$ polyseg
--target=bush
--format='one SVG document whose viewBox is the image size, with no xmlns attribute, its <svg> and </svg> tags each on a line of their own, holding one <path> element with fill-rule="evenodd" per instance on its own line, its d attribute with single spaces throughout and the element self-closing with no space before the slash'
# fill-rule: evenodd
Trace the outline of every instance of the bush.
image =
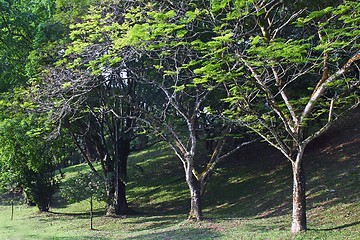
<svg viewBox="0 0 360 240">
<path fill-rule="evenodd" d="M 28 202 L 32 202 L 38 207 L 40 211 L 47 212 L 49 209 L 52 197 L 57 190 L 59 181 L 55 176 L 54 171 L 54 167 L 50 164 L 46 164 L 41 166 L 41 168 L 36 171 L 32 169 L 26 169 L 23 174 L 24 179 L 22 184 L 24 187 L 24 191 L 26 195 Z"/>
</svg>

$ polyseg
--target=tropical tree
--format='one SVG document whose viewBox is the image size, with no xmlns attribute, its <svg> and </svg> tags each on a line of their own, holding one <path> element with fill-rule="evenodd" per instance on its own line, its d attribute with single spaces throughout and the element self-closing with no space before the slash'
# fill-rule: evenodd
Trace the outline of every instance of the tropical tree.
<svg viewBox="0 0 360 240">
<path fill-rule="evenodd" d="M 146 129 L 154 133 L 168 144 L 182 162 L 186 182 L 189 188 L 191 204 L 189 217 L 196 220 L 202 220 L 202 196 L 209 178 L 217 163 L 240 147 L 250 142 L 245 142 L 228 151 L 224 151 L 224 145 L 232 130 L 232 126 L 220 119 L 210 114 L 209 109 L 214 113 L 221 108 L 221 104 L 210 100 L 214 98 L 226 97 L 220 87 L 226 76 L 227 64 L 231 59 L 223 58 L 225 51 L 221 46 L 230 36 L 219 32 L 216 24 L 206 6 L 197 1 L 192 1 L 187 5 L 182 1 L 175 3 L 139 3 L 127 10 L 123 22 L 110 25 L 115 30 L 111 37 L 111 54 L 106 55 L 112 59 L 127 59 L 129 51 L 142 67 L 137 72 L 132 71 L 138 82 L 152 90 L 152 94 L 147 93 L 144 105 L 137 106 L 142 113 L 139 121 L 145 124 Z M 214 121 L 218 129 L 213 132 L 212 140 L 216 142 L 208 157 L 199 158 L 199 143 L 206 138 L 206 130 L 214 126 Z M 218 50 L 209 53 L 210 48 Z M 126 60 L 122 65 L 127 66 Z M 209 107 L 212 102 L 213 106 Z"/>
<path fill-rule="evenodd" d="M 58 152 L 57 149 L 63 142 L 58 141 L 48 141 L 47 136 L 49 127 L 44 120 L 44 118 L 35 114 L 25 112 L 18 107 L 19 102 L 2 102 L 1 106 L 2 110 L 2 117 L 0 123 L 0 140 L 1 144 L 0 151 L 1 166 L 0 173 L 2 177 L 1 185 L 3 189 L 10 191 L 14 188 L 20 188 L 25 195 L 27 202 L 36 204 L 40 211 L 48 211 L 50 206 L 52 196 L 57 189 L 58 179 L 55 174 L 56 167 L 59 159 L 66 157 L 66 152 Z M 26 107 L 26 103 L 21 106 Z M 14 111 L 11 114 L 10 110 Z"/>
<path fill-rule="evenodd" d="M 91 162 L 100 161 L 103 173 L 107 182 L 107 214 L 130 214 L 134 211 L 129 209 L 126 197 L 127 167 L 128 156 L 131 150 L 131 143 L 135 138 L 135 121 L 138 113 L 135 107 L 139 103 L 137 95 L 140 90 L 134 78 L 128 68 L 136 68 L 136 61 L 128 61 L 126 66 L 109 58 L 106 54 L 110 51 L 108 35 L 113 29 L 107 29 L 109 21 L 118 21 L 123 6 L 114 4 L 106 8 L 101 5 L 97 5 L 90 8 L 88 13 L 77 23 L 71 26 L 70 41 L 64 50 L 61 59 L 54 65 L 48 66 L 43 75 L 43 80 L 33 85 L 37 95 L 36 100 L 40 107 L 39 110 L 50 113 L 51 120 L 56 122 L 58 130 L 65 128 L 70 132 L 77 147 L 94 172 L 96 171 Z M 106 14 L 111 11 L 117 14 Z"/>
<path fill-rule="evenodd" d="M 50 199 L 56 187 L 56 180 L 54 176 L 54 171 L 59 161 L 66 157 L 65 151 L 61 152 L 63 140 L 48 141 L 46 135 L 49 131 L 50 125 L 45 120 L 44 116 L 34 113 L 34 107 L 26 96 L 30 94 L 28 91 L 24 90 L 32 79 L 37 75 L 40 61 L 51 61 L 51 55 L 44 54 L 39 57 L 40 49 L 54 41 L 62 34 L 62 28 L 52 21 L 55 6 L 54 1 L 26 1 L 5 1 L 0 1 L 0 9 L 1 13 L 0 24 L 1 35 L 0 40 L 0 54 L 1 58 L 0 67 L 0 106 L 2 111 L 0 118 L 2 144 L 1 149 L 2 166 L 1 168 L 3 183 L 15 184 L 22 187 L 29 200 L 34 201 L 42 211 L 48 211 Z"/>
<path fill-rule="evenodd" d="M 37 39 L 45 33 L 43 26 L 47 23 L 51 16 L 52 1 L 31 1 L 27 0 L 15 1 L 2 0 L 0 3 L 1 18 L 0 19 L 0 30 L 1 34 L 0 41 L 0 54 L 1 58 L 0 65 L 0 91 L 6 91 L 20 84 L 25 84 L 32 77 L 28 74 L 31 69 L 31 64 L 29 64 L 28 58 L 30 54 L 36 47 Z"/>
<path fill-rule="evenodd" d="M 292 165 L 293 175 L 293 199 L 292 232 L 298 232 L 307 229 L 306 222 L 306 182 L 304 170 L 303 156 L 306 146 L 314 139 L 326 131 L 336 119 L 341 118 L 342 113 L 358 106 L 359 102 L 359 72 L 355 62 L 360 59 L 359 44 L 359 3 L 354 1 L 345 1 L 338 5 L 334 4 L 320 10 L 308 13 L 296 5 L 285 2 L 265 1 L 252 1 L 252 5 L 245 1 L 242 6 L 238 5 L 231 5 L 229 1 L 215 1 L 219 5 L 212 5 L 216 13 L 221 14 L 227 13 L 223 20 L 225 29 L 232 32 L 233 40 L 228 46 L 236 60 L 232 74 L 227 82 L 226 87 L 229 97 L 225 100 L 233 106 L 225 113 L 239 123 L 248 127 L 281 152 Z M 246 28 L 250 23 L 254 23 L 250 28 Z"/>
</svg>

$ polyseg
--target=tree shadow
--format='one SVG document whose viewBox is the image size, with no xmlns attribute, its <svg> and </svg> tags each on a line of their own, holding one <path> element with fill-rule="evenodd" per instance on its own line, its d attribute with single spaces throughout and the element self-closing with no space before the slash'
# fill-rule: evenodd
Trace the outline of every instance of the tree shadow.
<svg viewBox="0 0 360 240">
<path fill-rule="evenodd" d="M 260 143 L 243 149 L 237 153 L 235 158 L 220 166 L 220 174 L 213 177 L 208 186 L 209 195 L 205 195 L 204 201 L 209 213 L 219 216 L 223 215 L 245 217 L 266 218 L 291 214 L 292 196 L 292 173 L 291 166 L 278 151 L 264 143 Z M 310 211 L 320 205 L 330 207 L 340 203 L 351 203 L 359 199 L 359 191 L 354 190 L 354 186 L 360 186 L 360 180 L 358 176 L 360 151 L 359 153 L 360 129 L 350 129 L 342 132 L 345 136 L 341 135 L 336 131 L 329 133 L 324 141 L 331 139 L 328 143 L 322 142 L 321 147 L 313 146 L 306 153 L 304 160 L 307 176 L 307 204 Z"/>
<path fill-rule="evenodd" d="M 210 182 L 208 188 L 208 195 L 205 195 L 204 202 L 210 213 L 217 216 L 248 217 L 253 217 L 266 218 L 288 214 L 291 201 L 292 186 L 291 167 L 286 161 L 283 156 L 263 142 L 240 150 L 235 156 L 224 164 L 220 165 L 220 174 L 214 176 Z M 259 152 L 264 153 L 259 157 Z"/>
<path fill-rule="evenodd" d="M 52 240 L 75 240 L 73 239 L 80 240 L 109 240 L 114 238 L 105 237 L 101 236 L 93 236 L 95 237 L 89 236 L 77 236 L 76 238 L 74 237 L 51 237 Z"/>
<path fill-rule="evenodd" d="M 183 222 L 184 220 L 185 219 L 178 215 L 163 215 L 158 216 L 146 216 L 138 217 L 130 216 L 125 219 L 129 219 L 131 223 L 137 226 L 141 226 L 134 229 L 137 231 L 150 230 L 163 229 L 167 227 L 173 226 L 175 224 Z"/>
<path fill-rule="evenodd" d="M 360 198 L 360 192 L 356 190 L 356 186 L 360 186 L 359 169 L 359 160 L 360 154 L 359 150 L 360 138 L 360 128 L 345 128 L 339 129 L 336 127 L 314 142 L 312 148 L 305 156 L 308 162 L 307 167 L 309 170 L 308 196 L 309 208 L 326 205 L 328 207 L 341 203 L 350 203 L 356 201 Z"/>
<path fill-rule="evenodd" d="M 183 229 L 175 230 L 170 230 L 152 233 L 146 233 L 132 237 L 125 238 L 128 239 L 144 239 L 148 240 L 169 239 L 211 239 L 220 238 L 221 234 L 220 233 L 210 229 L 206 228 L 190 228 L 186 229 L 182 228 Z"/>
<path fill-rule="evenodd" d="M 315 231 L 327 231 L 338 230 L 346 228 L 353 226 L 359 225 L 360 223 L 360 221 L 358 221 L 350 223 L 335 227 L 330 228 L 326 228 L 322 229 L 322 228 L 317 229 L 313 228 L 309 228 L 308 230 Z"/>
<path fill-rule="evenodd" d="M 78 217 L 82 219 L 90 218 L 89 217 L 90 212 L 79 212 L 71 213 L 63 212 L 49 211 L 47 214 L 58 216 L 65 216 Z M 93 211 L 93 217 L 99 217 L 104 216 L 104 213 L 106 213 L 102 210 L 97 210 Z M 50 220 L 51 222 L 51 219 Z"/>
<path fill-rule="evenodd" d="M 245 147 L 240 150 L 216 169 L 209 183 L 207 192 L 203 199 L 204 217 L 245 217 L 266 218 L 289 215 L 291 211 L 292 193 L 292 175 L 291 166 L 279 152 L 265 143 L 258 143 Z M 310 211 L 320 205 L 332 206 L 336 204 L 353 202 L 359 199 L 359 191 L 354 191 L 354 187 L 360 184 L 358 176 L 359 166 L 358 160 L 360 156 L 357 141 L 360 137 L 360 129 L 349 128 L 340 131 L 332 130 L 323 138 L 319 138 L 309 146 L 304 159 L 308 182 L 307 191 L 307 204 Z M 171 218 L 166 217 L 170 214 L 185 214 L 189 211 L 190 203 L 188 190 L 184 180 L 182 166 L 179 160 L 174 157 L 169 157 L 169 151 L 152 151 L 153 157 L 144 156 L 144 162 L 137 161 L 144 171 L 140 175 L 129 182 L 128 189 L 132 203 L 142 209 L 147 217 L 155 219 L 167 218 L 162 223 L 154 224 L 155 229 L 170 222 Z M 137 221 L 146 221 L 142 218 Z"/>
</svg>

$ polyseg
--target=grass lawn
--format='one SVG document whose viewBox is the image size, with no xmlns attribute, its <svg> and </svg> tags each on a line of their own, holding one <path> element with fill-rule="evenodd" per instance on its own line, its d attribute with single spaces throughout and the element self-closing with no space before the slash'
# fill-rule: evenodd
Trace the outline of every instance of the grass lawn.
<svg viewBox="0 0 360 240">
<path fill-rule="evenodd" d="M 133 208 L 142 214 L 116 218 L 104 217 L 104 203 L 95 202 L 94 230 L 89 230 L 88 200 L 68 205 L 57 193 L 50 213 L 38 213 L 37 208 L 15 203 L 13 220 L 11 220 L 11 206 L 4 199 L 0 205 L 0 239 L 62 239 L 234 239 L 360 239 L 360 196 L 359 192 L 360 180 L 360 129 L 351 129 L 339 132 L 334 130 L 310 146 L 306 156 L 306 166 L 308 182 L 307 193 L 308 215 L 308 231 L 295 236 L 290 233 L 291 217 L 291 170 L 289 165 L 277 152 L 263 144 L 257 144 L 246 147 L 220 166 L 213 175 L 203 200 L 205 221 L 198 223 L 186 220 L 189 206 L 188 192 L 180 162 L 164 144 L 160 143 L 148 150 L 132 154 L 129 160 L 129 170 L 130 180 L 127 186 L 129 202 Z M 77 165 L 65 169 L 65 181 L 73 177 L 80 171 L 88 171 L 87 165 Z"/>
<path fill-rule="evenodd" d="M 309 224 L 310 231 L 294 236 L 289 231 L 289 215 L 280 217 L 262 218 L 253 217 L 241 218 L 234 217 L 207 219 L 200 223 L 196 223 L 185 220 L 186 215 L 141 216 L 121 218 L 110 218 L 99 215 L 94 218 L 95 230 L 89 230 L 89 222 L 87 214 L 70 215 L 57 212 L 46 214 L 38 214 L 36 208 L 30 208 L 22 206 L 15 206 L 15 216 L 14 220 L 10 220 L 10 206 L 1 206 L 0 229 L 0 239 L 116 239 L 325 239 L 359 239 L 360 230 L 359 223 L 348 218 L 340 223 L 344 225 L 336 225 L 341 221 L 335 219 L 319 227 L 318 223 L 327 221 L 324 219 L 331 219 L 332 213 L 342 214 L 359 209 L 359 206 L 344 205 L 341 209 L 334 207 L 326 210 L 320 217 L 322 219 Z"/>
</svg>

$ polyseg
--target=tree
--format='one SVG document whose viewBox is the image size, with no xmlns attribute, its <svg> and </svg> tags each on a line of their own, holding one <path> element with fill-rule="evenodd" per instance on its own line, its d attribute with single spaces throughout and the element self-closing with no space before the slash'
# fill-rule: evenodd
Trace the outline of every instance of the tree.
<svg viewBox="0 0 360 240">
<path fill-rule="evenodd" d="M 72 134 L 73 139 L 79 150 L 94 172 L 97 172 L 92 166 L 92 162 L 100 161 L 103 173 L 107 181 L 106 185 L 107 191 L 107 214 L 130 214 L 134 212 L 128 207 L 126 198 L 127 162 L 131 147 L 131 143 L 135 137 L 135 118 L 138 114 L 133 105 L 138 104 L 137 95 L 139 89 L 135 80 L 127 70 L 127 67 L 116 61 L 109 59 L 106 53 L 109 51 L 107 31 L 113 31 L 105 28 L 110 20 L 119 19 L 118 15 L 107 15 L 107 9 L 101 6 L 91 7 L 88 14 L 84 16 L 82 20 L 71 26 L 72 30 L 70 36 L 72 41 L 68 45 L 61 59 L 53 66 L 49 65 L 43 75 L 44 81 L 34 85 L 37 94 L 37 102 L 41 106 L 39 110 L 50 113 L 52 120 L 57 123 L 58 129 L 65 128 Z M 120 11 L 122 6 L 110 5 L 110 9 L 115 12 Z M 132 61 L 132 65 L 136 65 L 136 61 Z"/>
<path fill-rule="evenodd" d="M 51 16 L 52 1 L 31 1 L 27 0 L 15 1 L 2 0 L 0 3 L 0 13 L 1 11 L 0 26 L 1 35 L 0 40 L 0 54 L 1 58 L 0 65 L 0 91 L 6 91 L 18 85 L 24 85 L 31 76 L 29 76 L 30 67 L 24 67 L 28 65 L 28 58 L 30 54 L 36 46 L 35 42 L 39 35 L 42 35 L 43 29 L 41 26 L 48 21 Z"/>
<path fill-rule="evenodd" d="M 233 76 L 226 84 L 229 97 L 226 101 L 233 106 L 226 114 L 240 123 L 248 127 L 281 152 L 291 162 L 293 173 L 293 196 L 292 233 L 307 230 L 306 221 L 306 182 L 303 163 L 303 156 L 306 146 L 314 139 L 326 131 L 336 119 L 341 118 L 342 113 L 358 106 L 359 102 L 359 70 L 353 67 L 360 58 L 358 37 L 360 5 L 354 1 L 345 1 L 339 5 L 334 5 L 306 14 L 304 9 L 298 9 L 283 2 L 254 1 L 253 4 L 241 9 L 234 6 L 225 19 L 226 25 L 225 29 L 231 29 L 234 39 L 230 46 L 239 66 L 235 68 Z M 251 30 L 242 28 L 252 21 L 256 24 Z"/>
<path fill-rule="evenodd" d="M 17 112 L 9 113 L 9 109 L 5 110 L 1 104 L 2 112 L 2 116 L 0 124 L 0 139 L 1 145 L 0 149 L 1 163 L 1 169 L 2 180 L 1 185 L 5 188 L 11 189 L 15 187 L 22 188 L 28 203 L 32 203 L 36 204 L 40 211 L 48 211 L 50 206 L 52 196 L 55 192 L 57 188 L 58 180 L 55 174 L 56 164 L 57 166 L 56 158 L 63 158 L 64 152 L 61 157 L 56 153 L 57 144 L 61 144 L 59 140 L 51 142 L 46 140 L 46 134 L 47 128 L 43 118 L 32 114 L 25 113 L 15 105 L 19 102 L 5 103 L 6 108 L 15 108 Z M 6 116 L 3 112 L 7 112 Z"/>
<path fill-rule="evenodd" d="M 130 8 L 124 16 L 123 22 L 113 24 L 111 29 L 117 30 L 112 35 L 111 58 L 127 59 L 128 52 L 135 53 L 131 55 L 141 64 L 143 70 L 132 72 L 140 83 L 149 86 L 153 91 L 150 102 L 145 100 L 145 106 L 137 106 L 142 113 L 139 120 L 146 124 L 146 128 L 168 143 L 182 163 L 186 182 L 190 192 L 190 200 L 191 204 L 189 218 L 197 220 L 202 220 L 202 196 L 209 178 L 217 163 L 230 154 L 236 151 L 240 146 L 224 153 L 224 145 L 233 128 L 221 120 L 211 115 L 207 110 L 217 111 L 221 107 L 218 103 L 210 108 L 206 108 L 211 103 L 210 99 L 215 97 L 220 98 L 224 94 L 219 87 L 222 83 L 227 70 L 226 63 L 222 57 L 224 50 L 220 46 L 230 37 L 226 34 L 219 36 L 210 15 L 205 6 L 195 0 L 185 7 L 185 2 L 180 1 L 176 3 L 146 3 Z M 205 128 L 212 123 L 210 119 L 217 122 L 219 129 L 214 134 L 213 139 L 216 143 L 209 156 L 198 160 L 200 138 L 204 138 Z M 208 48 L 218 48 L 215 52 L 209 53 Z M 124 62 L 123 66 L 128 66 L 128 62 Z M 215 74 L 213 70 L 219 70 Z M 249 143 L 245 142 L 241 146 Z"/>
<path fill-rule="evenodd" d="M 106 180 L 100 176 L 93 172 L 89 172 L 87 173 L 79 173 L 75 178 L 68 180 L 60 190 L 62 196 L 70 202 L 77 202 L 85 199 L 89 199 L 90 211 L 90 229 L 94 231 L 93 224 L 93 199 L 100 201 L 106 201 L 106 189 L 104 188 L 105 184 L 104 183 Z"/>
<path fill-rule="evenodd" d="M 51 196 L 56 188 L 56 180 L 54 176 L 54 171 L 57 163 L 55 158 L 60 159 L 67 155 L 58 151 L 61 140 L 47 141 L 46 136 L 48 124 L 44 119 L 43 115 L 33 113 L 33 106 L 26 97 L 30 93 L 25 90 L 31 79 L 37 77 L 39 61 L 51 61 L 51 55 L 37 56 L 41 49 L 62 34 L 62 28 L 51 20 L 54 8 L 54 1 L 46 1 L 40 0 L 30 1 L 26 0 L 16 1 L 2 0 L 0 4 L 1 17 L 0 22 L 0 53 L 1 57 L 0 66 L 1 115 L 0 119 L 1 131 L 2 174 L 7 182 L 21 185 L 29 199 L 35 202 L 42 211 L 48 211 Z"/>
</svg>

